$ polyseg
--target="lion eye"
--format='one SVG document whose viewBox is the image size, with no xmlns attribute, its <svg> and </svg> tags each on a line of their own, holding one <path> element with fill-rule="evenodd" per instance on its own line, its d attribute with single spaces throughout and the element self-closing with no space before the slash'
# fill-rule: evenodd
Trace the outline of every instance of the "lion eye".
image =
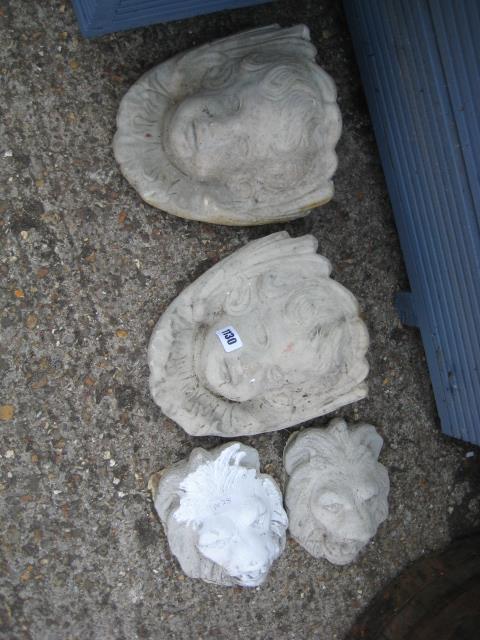
<svg viewBox="0 0 480 640">
<path fill-rule="evenodd" d="M 199 540 L 199 544 L 203 547 L 214 547 L 221 548 L 227 545 L 228 539 L 225 535 L 220 532 L 216 531 L 207 532 L 201 536 Z"/>
<path fill-rule="evenodd" d="M 323 491 L 320 489 L 319 493 L 315 502 L 316 502 L 317 508 L 332 515 L 339 514 L 349 508 L 348 501 L 343 499 L 343 496 L 335 491 L 329 490 Z"/>
<path fill-rule="evenodd" d="M 267 515 L 265 511 L 264 513 L 259 516 L 252 524 L 252 526 L 256 529 L 263 530 L 266 528 L 267 520 Z"/>
<path fill-rule="evenodd" d="M 367 484 L 367 485 L 358 487 L 357 492 L 363 502 L 368 502 L 377 497 L 378 493 L 377 487 L 373 485 Z"/>
</svg>

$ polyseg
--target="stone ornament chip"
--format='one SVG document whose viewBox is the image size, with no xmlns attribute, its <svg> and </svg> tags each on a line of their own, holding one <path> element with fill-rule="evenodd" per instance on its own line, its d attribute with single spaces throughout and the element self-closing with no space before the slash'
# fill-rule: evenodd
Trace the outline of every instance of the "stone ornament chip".
<svg viewBox="0 0 480 640">
<path fill-rule="evenodd" d="M 292 239 L 287 232 L 279 232 L 249 243 L 215 265 L 189 286 L 171 303 L 156 325 L 149 344 L 150 389 L 153 397 L 164 413 L 193 436 L 217 435 L 227 437 L 256 434 L 289 427 L 330 412 L 366 396 L 368 332 L 360 316 L 356 299 L 347 289 L 330 278 L 331 266 L 327 259 L 317 254 L 317 240 L 310 235 Z"/>
<path fill-rule="evenodd" d="M 180 217 L 226 225 L 252 225 L 285 221 L 306 215 L 309 210 L 330 200 L 333 194 L 332 177 L 337 165 L 335 146 L 341 133 L 341 117 L 336 101 L 336 90 L 333 79 L 315 63 L 316 50 L 311 42 L 308 28 L 302 24 L 288 29 L 273 25 L 231 36 L 180 54 L 148 71 L 130 89 L 121 101 L 114 140 L 114 153 L 123 174 L 144 200 L 153 206 Z"/>
<path fill-rule="evenodd" d="M 350 428 L 343 419 L 333 419 L 327 428 L 310 428 L 293 434 L 288 440 L 284 453 L 284 467 L 289 477 L 285 493 L 285 502 L 289 519 L 289 527 L 292 537 L 312 555 L 317 558 L 324 558 L 334 564 L 345 565 L 354 561 L 360 552 L 374 536 L 379 526 L 388 517 L 388 505 L 389 481 L 387 469 L 377 460 L 384 441 L 372 425 L 364 424 Z"/>
<path fill-rule="evenodd" d="M 211 451 L 198 448 L 193 451 L 189 458 L 151 477 L 149 485 L 151 490 L 155 508 L 163 524 L 171 550 L 188 576 L 224 586 L 256 587 L 264 582 L 272 564 L 284 550 L 288 520 L 282 505 L 282 495 L 275 481 L 269 475 L 259 473 L 259 460 L 257 450 L 236 442 L 223 445 Z"/>
</svg>

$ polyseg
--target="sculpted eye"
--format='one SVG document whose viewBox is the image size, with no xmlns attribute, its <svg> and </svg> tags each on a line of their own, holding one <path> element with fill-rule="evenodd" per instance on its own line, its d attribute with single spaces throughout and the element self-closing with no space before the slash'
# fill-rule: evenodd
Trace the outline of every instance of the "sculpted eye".
<svg viewBox="0 0 480 640">
<path fill-rule="evenodd" d="M 259 524 L 265 519 L 267 512 L 266 506 L 256 499 L 253 499 L 249 502 L 244 504 L 236 510 L 236 519 L 238 526 L 243 527 L 257 526 Z"/>
<path fill-rule="evenodd" d="M 205 533 L 200 536 L 199 542 L 200 546 L 205 547 L 215 547 L 219 548 L 223 547 L 227 544 L 228 540 L 221 532 L 215 531 L 211 531 Z"/>
<path fill-rule="evenodd" d="M 378 489 L 376 485 L 370 484 L 366 484 L 364 485 L 360 485 L 357 489 L 357 493 L 360 497 L 363 502 L 368 502 L 374 499 L 378 496 Z"/>
<path fill-rule="evenodd" d="M 331 513 L 336 514 L 340 513 L 343 509 L 343 505 L 339 503 L 328 503 L 328 504 L 321 505 L 323 509 Z"/>
<path fill-rule="evenodd" d="M 235 95 L 231 95 L 226 98 L 225 102 L 225 106 L 227 110 L 231 113 L 235 113 L 239 111 L 240 111 L 241 106 L 241 102 L 239 97 Z"/>
<path fill-rule="evenodd" d="M 265 510 L 252 524 L 252 526 L 256 529 L 264 531 L 267 527 L 267 513 Z"/>
<path fill-rule="evenodd" d="M 282 370 L 279 366 L 273 366 L 268 369 L 266 376 L 269 385 L 273 386 L 280 384 L 285 380 L 285 376 Z"/>
<path fill-rule="evenodd" d="M 261 518 L 258 519 L 252 523 L 251 527 L 252 527 L 255 529 L 262 530 L 264 527 L 263 519 Z"/>
<path fill-rule="evenodd" d="M 227 118 L 239 112 L 241 107 L 241 102 L 239 97 L 235 95 L 220 96 L 216 95 L 210 98 L 202 108 L 202 112 L 207 119 L 218 119 Z"/>
<path fill-rule="evenodd" d="M 233 315 L 237 316 L 246 314 L 253 305 L 252 294 L 251 288 L 248 279 L 241 275 L 238 276 L 229 284 L 229 290 L 227 293 L 224 304 L 224 308 L 227 315 Z"/>
<path fill-rule="evenodd" d="M 329 513 L 333 515 L 339 514 L 343 512 L 346 508 L 346 504 L 342 500 L 340 496 L 334 491 L 327 491 L 323 493 L 321 491 L 317 498 L 316 503 L 321 510 Z"/>
</svg>

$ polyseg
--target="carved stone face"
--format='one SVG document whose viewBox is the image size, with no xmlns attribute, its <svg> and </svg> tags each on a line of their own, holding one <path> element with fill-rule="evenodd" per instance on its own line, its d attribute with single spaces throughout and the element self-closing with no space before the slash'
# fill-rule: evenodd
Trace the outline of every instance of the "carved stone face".
<svg viewBox="0 0 480 640">
<path fill-rule="evenodd" d="M 312 490 L 310 506 L 313 519 L 321 533 L 320 537 L 313 536 L 309 543 L 323 546 L 324 558 L 335 564 L 346 564 L 352 562 L 361 550 L 376 533 L 380 515 L 384 520 L 383 510 L 378 507 L 385 502 L 385 497 L 380 497 L 381 487 L 378 482 L 378 475 L 373 474 L 373 468 L 369 471 L 361 466 L 351 466 L 348 480 L 340 474 L 330 474 L 329 478 L 318 482 Z"/>
<path fill-rule="evenodd" d="M 190 433 L 196 435 L 216 434 L 229 437 L 263 432 L 295 425 L 365 396 L 366 387 L 363 381 L 369 369 L 364 356 L 369 342 L 365 326 L 358 316 L 358 307 L 351 293 L 329 278 L 330 268 L 328 261 L 315 253 L 316 241 L 311 235 L 292 240 L 285 231 L 250 243 L 216 265 L 183 292 L 164 313 L 153 333 L 149 347 L 150 385 L 153 397 L 165 413 Z M 233 331 L 234 348 L 220 338 L 224 330 Z"/>
<path fill-rule="evenodd" d="M 258 473 L 258 456 L 255 450 L 238 443 L 229 443 L 210 452 L 198 448 L 193 452 L 188 462 L 174 467 L 162 476 L 154 491 L 155 506 L 164 524 L 170 546 L 187 575 L 226 585 L 257 586 L 264 581 L 273 562 L 284 549 L 287 518 L 282 506 L 282 496 L 274 481 L 269 476 Z"/>
<path fill-rule="evenodd" d="M 279 552 L 279 540 L 271 530 L 271 508 L 267 502 L 255 496 L 247 496 L 236 503 L 228 505 L 221 513 L 207 517 L 203 523 L 199 532 L 197 548 L 202 555 L 221 567 L 242 586 L 256 586 L 264 580 L 269 570 L 271 561 Z"/>
<path fill-rule="evenodd" d="M 223 175 L 245 174 L 249 171 L 248 167 L 270 162 L 281 153 L 301 153 L 299 148 L 303 131 L 301 120 L 304 110 L 301 104 L 293 102 L 288 108 L 269 99 L 263 93 L 263 85 L 248 80 L 248 74 L 240 72 L 234 85 L 226 91 L 200 92 L 183 100 L 173 112 L 166 134 L 166 146 L 174 163 L 183 171 L 201 181 L 214 180 Z"/>
<path fill-rule="evenodd" d="M 286 30 L 274 25 L 231 36 L 179 55 L 147 72 L 129 91 L 123 99 L 118 113 L 114 152 L 123 174 L 146 201 L 163 210 L 183 217 L 224 224 L 246 225 L 288 220 L 305 215 L 312 208 L 328 201 L 333 195 L 332 178 L 337 162 L 334 150 L 342 129 L 334 82 L 315 62 L 316 50 L 310 42 L 308 29 L 303 24 Z"/>
<path fill-rule="evenodd" d="M 369 424 L 349 430 L 343 420 L 333 420 L 327 429 L 308 429 L 293 436 L 287 444 L 284 455 L 285 466 L 290 477 L 286 492 L 286 502 L 292 536 L 315 557 L 323 557 L 335 564 L 343 565 L 354 561 L 358 554 L 375 534 L 379 525 L 388 515 L 387 497 L 389 488 L 388 476 L 385 467 L 376 461 L 383 441 Z"/>
<path fill-rule="evenodd" d="M 200 355 L 198 370 L 200 376 L 204 376 L 206 387 L 215 394 L 236 402 L 245 402 L 282 388 L 289 377 L 304 377 L 308 377 L 310 370 L 313 376 L 318 362 L 317 352 L 312 352 L 312 342 L 307 335 L 296 335 L 286 321 L 282 312 L 283 304 L 280 299 L 268 305 L 261 304 L 244 316 L 233 316 L 222 315 L 207 331 Z M 226 326 L 233 326 L 243 341 L 243 348 L 231 352 L 225 352 L 215 332 Z"/>
</svg>

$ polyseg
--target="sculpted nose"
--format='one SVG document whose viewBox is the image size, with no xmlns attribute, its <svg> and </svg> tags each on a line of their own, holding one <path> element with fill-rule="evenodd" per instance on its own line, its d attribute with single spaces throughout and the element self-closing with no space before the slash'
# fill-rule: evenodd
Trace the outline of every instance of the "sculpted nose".
<svg viewBox="0 0 480 640">
<path fill-rule="evenodd" d="M 241 538 L 240 544 L 238 546 L 235 560 L 237 571 L 241 573 L 252 573 L 262 571 L 266 569 L 273 559 L 269 557 L 268 550 L 257 536 L 244 532 Z"/>
<path fill-rule="evenodd" d="M 367 542 L 375 533 L 375 527 L 373 519 L 370 513 L 366 510 L 356 508 L 351 514 L 347 538 L 361 542 Z"/>
</svg>

